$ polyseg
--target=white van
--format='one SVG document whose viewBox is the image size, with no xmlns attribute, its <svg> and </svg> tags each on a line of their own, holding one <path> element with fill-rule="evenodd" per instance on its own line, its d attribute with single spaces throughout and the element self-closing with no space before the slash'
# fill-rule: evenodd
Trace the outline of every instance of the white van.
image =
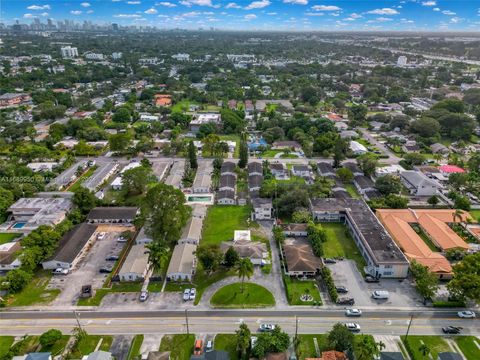
<svg viewBox="0 0 480 360">
<path fill-rule="evenodd" d="M 389 292 L 387 291 L 381 290 L 377 290 L 372 293 L 372 298 L 377 299 L 388 299 L 389 297 Z"/>
</svg>

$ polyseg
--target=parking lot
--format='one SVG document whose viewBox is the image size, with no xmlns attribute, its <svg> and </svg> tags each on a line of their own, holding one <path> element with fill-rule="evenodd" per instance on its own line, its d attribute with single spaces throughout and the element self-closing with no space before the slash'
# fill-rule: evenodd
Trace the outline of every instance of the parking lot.
<svg viewBox="0 0 480 360">
<path fill-rule="evenodd" d="M 79 263 L 76 269 L 74 269 L 67 275 L 59 275 L 53 276 L 47 288 L 57 288 L 62 291 L 55 300 L 53 305 L 60 306 L 65 306 L 76 305 L 82 285 L 91 285 L 95 289 L 102 288 L 109 273 L 99 273 L 100 268 L 107 265 L 113 266 L 114 261 L 106 261 L 105 259 L 110 256 L 119 256 L 126 243 L 117 241 L 121 233 L 128 229 L 119 227 L 102 225 L 98 227 L 95 236 L 100 232 L 105 232 L 106 234 L 104 238 L 100 240 L 96 240 L 91 248 Z"/>
<path fill-rule="evenodd" d="M 353 297 L 355 300 L 355 307 L 363 307 L 382 306 L 396 308 L 419 306 L 423 306 L 422 297 L 418 295 L 411 282 L 407 279 L 402 280 L 396 279 L 381 279 L 379 283 L 369 283 L 365 282 L 357 268 L 355 262 L 348 260 L 339 261 L 335 264 L 327 264 L 331 271 L 336 286 L 346 286 L 349 292 L 345 294 L 339 294 L 339 297 Z M 385 290 L 389 292 L 389 298 L 385 300 L 376 300 L 371 297 L 373 290 Z"/>
</svg>

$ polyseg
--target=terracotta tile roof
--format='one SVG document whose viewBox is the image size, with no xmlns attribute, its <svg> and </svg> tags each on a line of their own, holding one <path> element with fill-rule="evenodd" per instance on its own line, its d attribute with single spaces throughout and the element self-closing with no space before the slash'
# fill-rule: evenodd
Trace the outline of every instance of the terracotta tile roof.
<svg viewBox="0 0 480 360">
<path fill-rule="evenodd" d="M 429 214 L 425 214 L 419 217 L 419 223 L 422 227 L 436 244 L 439 247 L 443 250 L 448 250 L 453 248 L 457 248 L 468 249 L 469 247 L 448 225 L 447 223 L 440 220 Z"/>
</svg>

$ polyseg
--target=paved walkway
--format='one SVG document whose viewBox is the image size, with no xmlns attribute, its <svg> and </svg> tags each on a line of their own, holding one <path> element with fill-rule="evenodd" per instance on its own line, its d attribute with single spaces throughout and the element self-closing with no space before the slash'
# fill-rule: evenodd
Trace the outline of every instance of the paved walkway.
<svg viewBox="0 0 480 360">
<path fill-rule="evenodd" d="M 141 356 L 142 359 L 146 359 L 150 351 L 158 351 L 160 346 L 161 341 L 163 337 L 163 335 L 151 334 L 144 334 L 144 339 L 140 348 L 140 352 Z"/>
</svg>

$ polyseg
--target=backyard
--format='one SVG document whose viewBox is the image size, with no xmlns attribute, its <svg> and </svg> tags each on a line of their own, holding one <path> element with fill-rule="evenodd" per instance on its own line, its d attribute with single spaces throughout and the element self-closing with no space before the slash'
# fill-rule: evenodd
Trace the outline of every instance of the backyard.
<svg viewBox="0 0 480 360">
<path fill-rule="evenodd" d="M 7 306 L 27 306 L 37 304 L 46 304 L 55 299 L 60 292 L 60 289 L 46 289 L 52 275 L 51 275 L 50 271 L 45 271 L 37 271 L 33 278 L 21 292 L 7 296 Z"/>
<path fill-rule="evenodd" d="M 288 276 L 284 276 L 284 283 L 286 288 L 287 298 L 290 305 L 309 305 L 316 304 L 321 305 L 322 303 L 319 292 L 318 288 L 316 285 L 315 281 L 303 281 L 296 279 L 294 279 Z M 302 295 L 308 295 L 313 298 L 309 301 L 302 301 L 301 298 Z"/>
<path fill-rule="evenodd" d="M 354 241 L 351 237 L 345 225 L 338 223 L 322 223 L 322 227 L 325 229 L 327 236 L 327 241 L 323 244 L 324 254 L 325 257 L 330 258 L 341 257 L 353 260 L 355 261 L 360 272 L 363 272 L 363 269 L 366 264 L 364 259 L 361 254 Z"/>
<path fill-rule="evenodd" d="M 437 359 L 439 352 L 447 352 L 452 351 L 446 341 L 439 336 L 414 336 L 410 335 L 406 340 L 404 335 L 401 337 L 404 344 L 412 359 L 413 360 L 427 360 L 432 358 Z M 425 356 L 421 353 L 420 348 L 423 344 L 427 346 L 430 350 L 430 356 Z"/>
<path fill-rule="evenodd" d="M 273 306 L 275 305 L 275 300 L 271 292 L 262 286 L 252 283 L 245 282 L 242 287 L 242 283 L 236 283 L 224 286 L 215 292 L 211 299 L 211 303 L 214 307 L 227 308 L 253 308 Z"/>
<path fill-rule="evenodd" d="M 20 234 L 12 233 L 0 233 L 0 245 L 7 243 L 12 241 L 20 236 Z"/>
<path fill-rule="evenodd" d="M 179 334 L 175 335 L 166 335 L 162 338 L 159 350 L 162 351 L 170 351 L 170 358 L 177 360 L 189 360 L 191 355 L 192 355 L 195 338 L 195 335 L 191 334 Z"/>
<path fill-rule="evenodd" d="M 320 352 L 325 350 L 327 346 L 327 334 L 307 335 L 298 335 L 298 344 L 296 348 L 296 354 L 299 359 L 312 358 L 318 358 L 322 353 Z M 315 341 L 317 342 L 319 351 L 320 353 L 317 353 L 315 345 Z"/>
<path fill-rule="evenodd" d="M 204 223 L 201 243 L 202 245 L 219 244 L 223 241 L 233 240 L 234 230 L 244 230 L 249 228 L 250 224 L 249 218 L 251 209 L 247 206 L 230 206 L 217 205 L 209 207 Z"/>
<path fill-rule="evenodd" d="M 234 334 L 218 334 L 215 336 L 214 345 L 214 349 L 217 350 L 222 350 L 228 352 L 231 360 L 239 360 L 239 354 L 237 350 L 237 336 Z"/>
</svg>

